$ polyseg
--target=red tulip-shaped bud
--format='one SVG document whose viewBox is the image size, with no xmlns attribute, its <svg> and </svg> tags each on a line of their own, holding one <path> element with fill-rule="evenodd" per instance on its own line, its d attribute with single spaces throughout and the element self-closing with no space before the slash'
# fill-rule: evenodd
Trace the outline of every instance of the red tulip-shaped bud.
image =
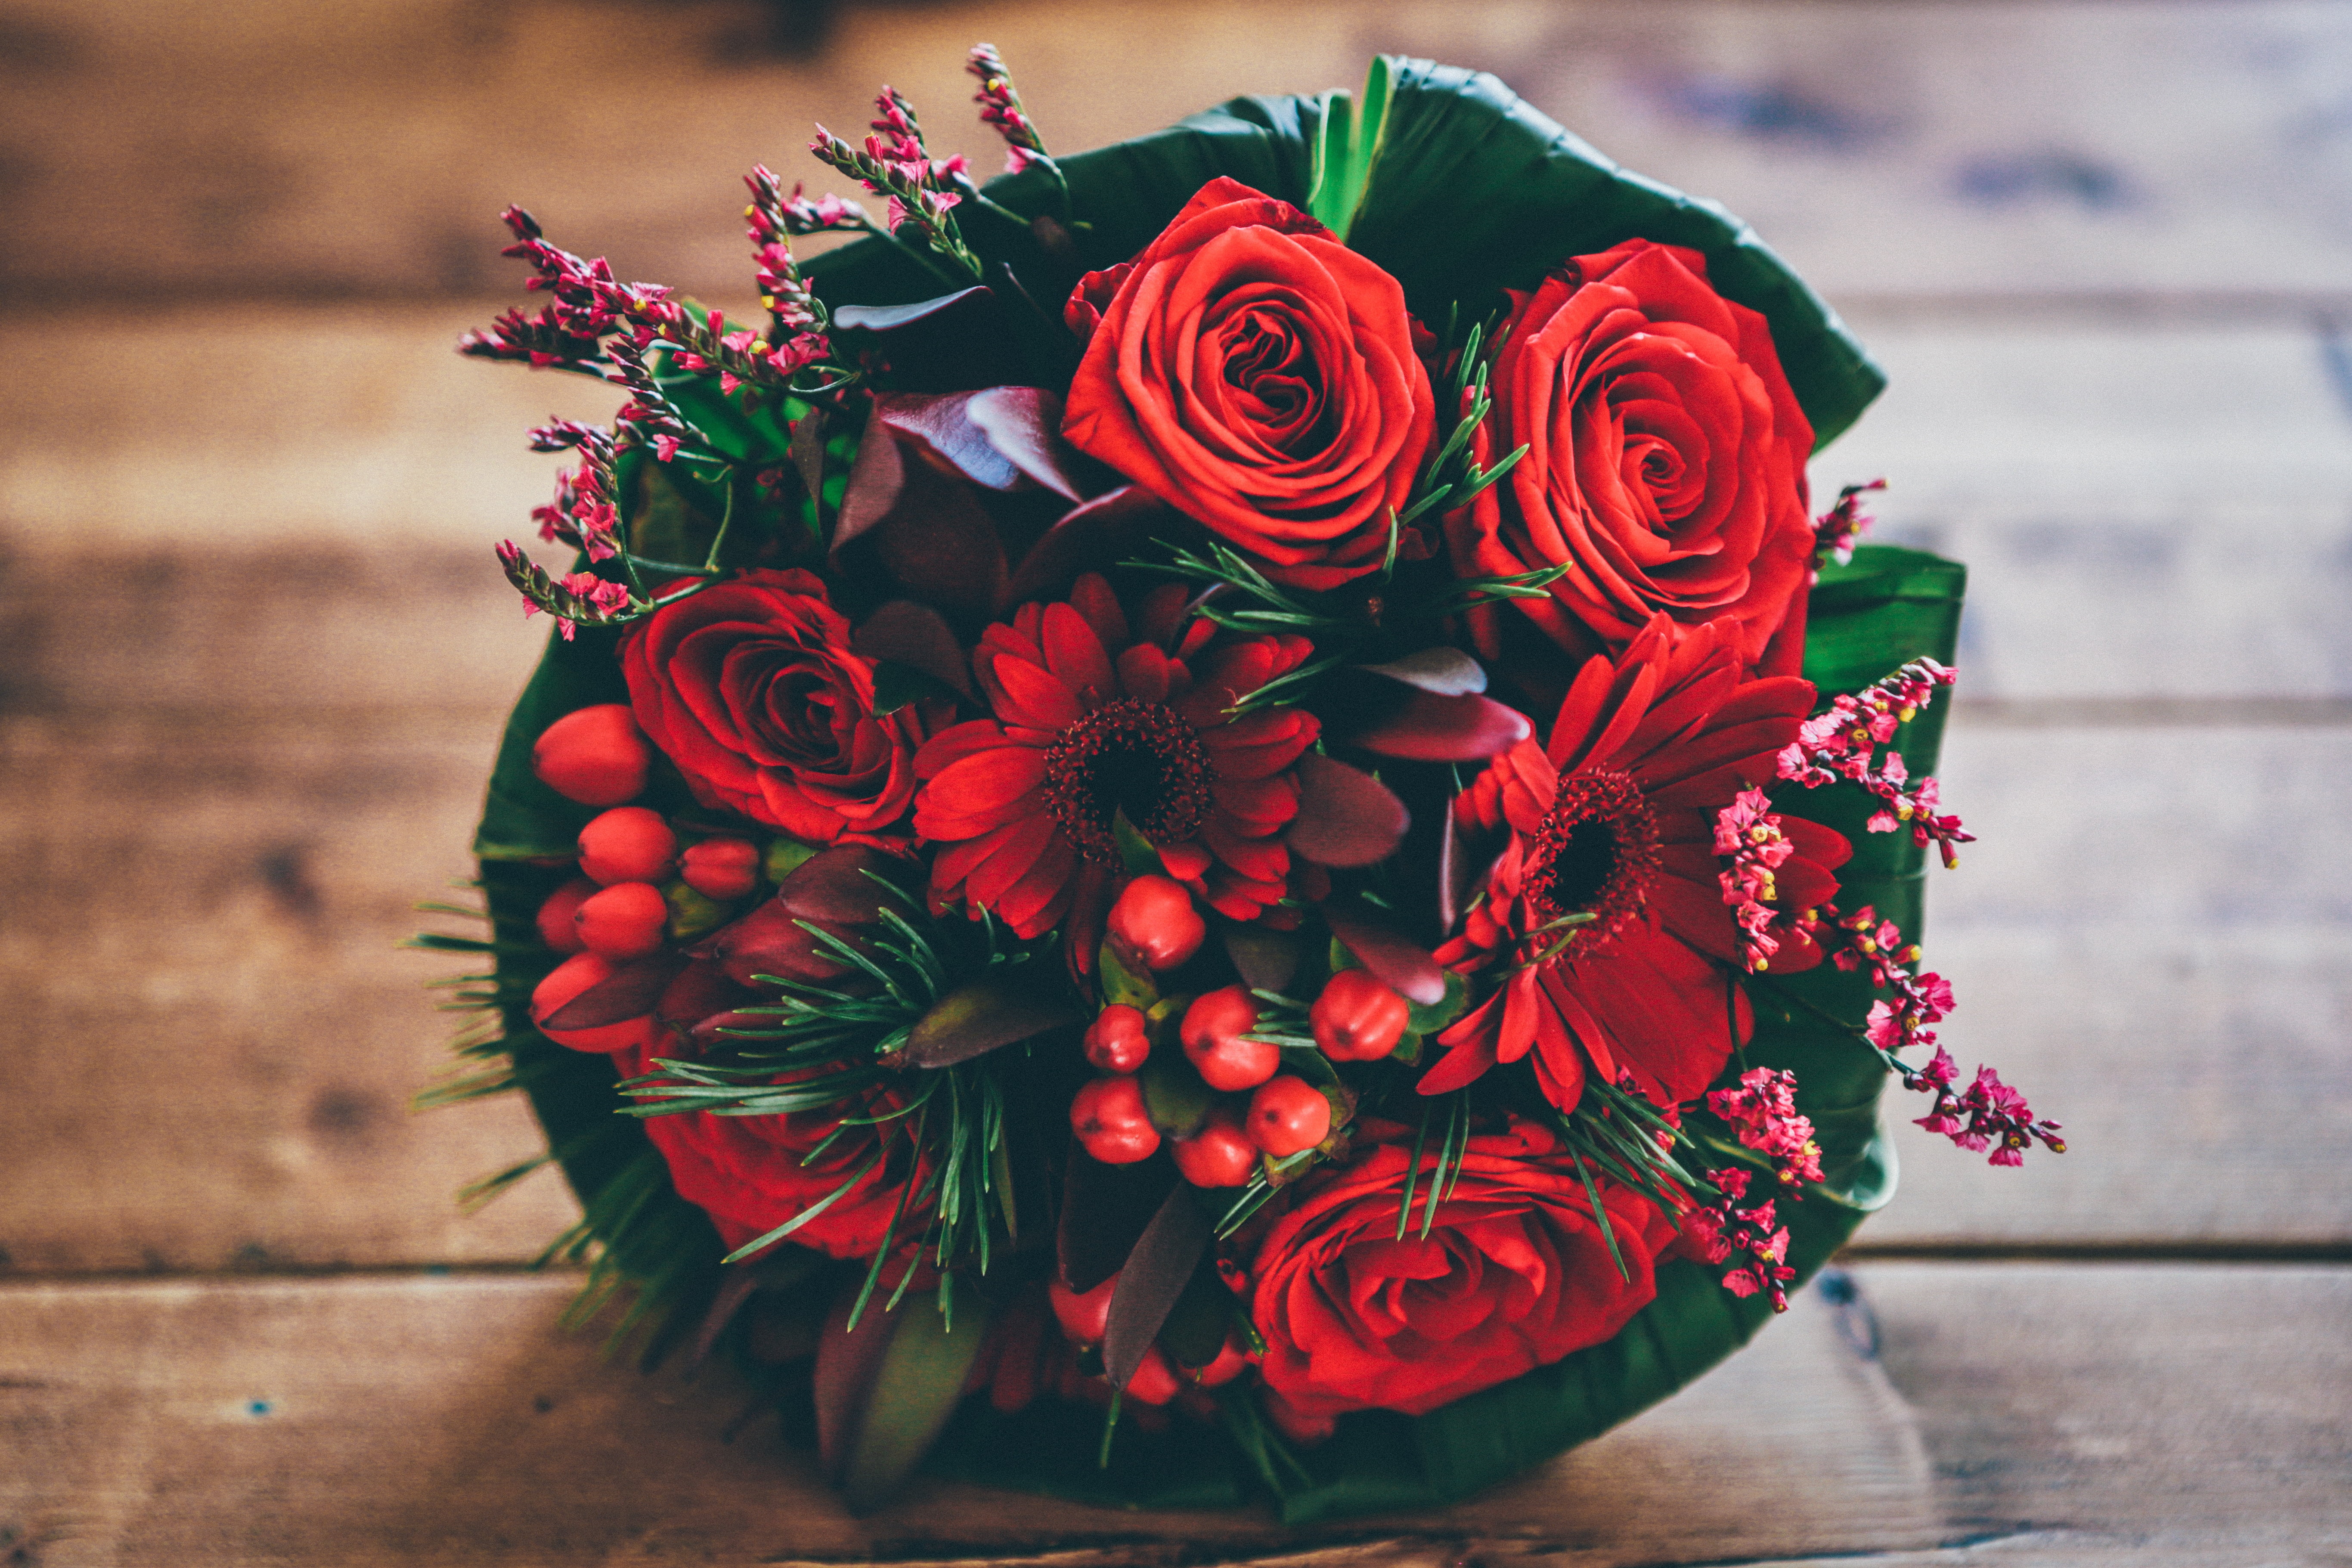
<svg viewBox="0 0 2352 1568">
<path fill-rule="evenodd" d="M 534 989 L 530 1014 L 544 1036 L 559 1044 L 591 1054 L 604 1054 L 639 1048 L 653 1048 L 662 1037 L 659 1026 L 651 1015 L 587 1028 L 557 1030 L 546 1026 L 545 1020 L 588 989 L 610 978 L 615 970 L 610 962 L 590 952 L 572 956 L 545 977 Z"/>
<path fill-rule="evenodd" d="M 1130 1074 L 1139 1070 L 1148 1058 L 1150 1048 L 1143 1013 L 1131 1005 L 1115 1005 L 1105 1007 L 1087 1031 L 1083 1040 L 1084 1053 L 1091 1065 L 1106 1072 Z"/>
<path fill-rule="evenodd" d="M 689 888 L 704 897 L 722 903 L 743 898 L 752 890 L 759 881 L 761 856 L 758 847 L 747 838 L 710 838 L 686 847 L 680 858 L 681 878 Z"/>
<path fill-rule="evenodd" d="M 1159 1147 L 1160 1136 L 1150 1119 L 1139 1082 L 1131 1076 L 1111 1076 L 1094 1079 L 1077 1090 L 1071 1106 L 1071 1127 L 1087 1153 L 1106 1164 L 1129 1164 L 1149 1158 Z"/>
<path fill-rule="evenodd" d="M 579 837 L 581 871 L 604 886 L 625 881 L 659 882 L 667 879 L 675 868 L 677 837 L 657 813 L 645 807 L 624 807 L 601 813 L 583 828 Z"/>
<path fill-rule="evenodd" d="M 1156 1343 L 1146 1348 L 1142 1358 L 1124 1391 L 1126 1397 L 1144 1405 L 1156 1406 L 1167 1405 L 1182 1390 L 1174 1367 L 1160 1347 Z"/>
<path fill-rule="evenodd" d="M 1180 1027 L 1180 1039 L 1186 1055 L 1210 1088 L 1229 1092 L 1252 1089 L 1272 1078 L 1281 1062 L 1279 1047 L 1270 1043 L 1244 1037 L 1256 1026 L 1258 1008 L 1244 987 L 1235 984 L 1207 994 L 1192 1002 Z"/>
<path fill-rule="evenodd" d="M 1329 1133 L 1332 1118 L 1330 1102 L 1322 1091 L 1295 1075 L 1276 1076 L 1256 1089 L 1250 1101 L 1244 1125 L 1255 1147 L 1277 1159 L 1319 1145 Z"/>
<path fill-rule="evenodd" d="M 562 887 L 543 902 L 535 920 L 541 942 L 551 951 L 567 955 L 585 951 L 573 918 L 584 900 L 598 890 L 598 885 L 585 877 L 578 878 Z"/>
<path fill-rule="evenodd" d="M 619 961 L 646 956 L 661 949 L 670 910 L 659 889 L 644 882 L 620 882 L 599 890 L 581 903 L 575 920 L 580 940 L 587 951 L 606 959 Z"/>
<path fill-rule="evenodd" d="M 1202 1387 L 1215 1387 L 1230 1382 L 1243 1373 L 1250 1364 L 1247 1354 L 1229 1337 L 1214 1359 L 1204 1366 L 1184 1369 L 1182 1375 Z"/>
<path fill-rule="evenodd" d="M 1210 1189 L 1244 1185 L 1259 1165 L 1259 1151 L 1245 1132 L 1239 1118 L 1221 1106 L 1213 1110 L 1192 1136 L 1173 1141 L 1171 1150 L 1181 1174 L 1192 1185 Z"/>
<path fill-rule="evenodd" d="M 1107 1335 L 1108 1315 L 1118 1276 L 1115 1274 L 1084 1293 L 1075 1291 L 1056 1278 L 1048 1281 L 1049 1302 L 1066 1337 L 1077 1345 L 1098 1345 Z"/>
<path fill-rule="evenodd" d="M 633 799 L 645 790 L 653 752 L 626 704 L 601 704 L 575 710 L 557 720 L 542 732 L 533 746 L 532 769 L 537 777 L 566 798 L 593 806 L 613 806 Z"/>
<path fill-rule="evenodd" d="M 1205 922 L 1194 908 L 1190 892 L 1179 883 L 1162 875 L 1143 875 L 1131 880 L 1113 906 L 1107 926 L 1112 937 L 1156 973 L 1181 967 L 1197 952 L 1206 937 Z"/>
<path fill-rule="evenodd" d="M 1409 1010 L 1407 1000 L 1361 969 L 1347 969 L 1332 975 L 1310 1011 L 1310 1025 L 1318 1046 L 1333 1060 L 1363 1061 L 1380 1059 L 1390 1055 L 1406 1030 Z"/>
</svg>

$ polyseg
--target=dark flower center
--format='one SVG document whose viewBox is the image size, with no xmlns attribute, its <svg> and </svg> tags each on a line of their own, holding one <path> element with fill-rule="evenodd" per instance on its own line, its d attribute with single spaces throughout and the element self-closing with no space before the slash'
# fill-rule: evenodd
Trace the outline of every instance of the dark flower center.
<svg viewBox="0 0 2352 1568">
<path fill-rule="evenodd" d="M 1207 819 L 1216 774 L 1196 730 L 1167 705 L 1129 699 L 1102 706 L 1066 728 L 1047 755 L 1045 791 L 1049 810 L 1086 858 L 1113 866 L 1120 860 L 1113 831 L 1114 816 L 1123 812 L 1131 825 L 1154 845 L 1178 843 L 1191 838 Z"/>
<path fill-rule="evenodd" d="M 1599 943 L 1641 909 L 1657 862 L 1658 827 L 1638 785 L 1624 773 L 1601 771 L 1577 773 L 1560 781 L 1554 803 L 1527 850 L 1521 888 L 1540 929 L 1574 914 L 1589 912 L 1595 917 L 1590 923 L 1530 933 L 1544 954 L 1569 944 L 1580 951 Z"/>
</svg>

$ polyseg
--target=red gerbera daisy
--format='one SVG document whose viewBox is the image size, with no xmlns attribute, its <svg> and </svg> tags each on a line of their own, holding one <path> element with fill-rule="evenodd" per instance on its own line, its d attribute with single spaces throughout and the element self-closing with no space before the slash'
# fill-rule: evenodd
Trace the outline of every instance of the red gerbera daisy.
<svg viewBox="0 0 2352 1568">
<path fill-rule="evenodd" d="M 1563 1110 L 1578 1103 L 1588 1068 L 1669 1108 L 1701 1093 L 1752 1026 L 1745 996 L 1727 979 L 1740 954 L 1739 927 L 1725 900 L 1715 847 L 1716 816 L 1741 790 L 1773 779 L 1776 752 L 1791 739 L 1813 703 L 1813 686 L 1791 676 L 1743 681 L 1736 626 L 1720 620 L 1680 633 L 1662 616 L 1652 620 L 1616 661 L 1588 660 L 1563 701 L 1547 748 L 1527 740 L 1498 758 L 1454 804 L 1460 832 L 1510 832 L 1460 935 L 1438 952 L 1440 962 L 1465 973 L 1508 966 L 1501 986 L 1439 1039 L 1453 1049 L 1421 1081 L 1424 1095 L 1461 1088 L 1493 1066 L 1530 1053 L 1546 1095 Z M 1843 836 L 1811 822 L 1787 817 L 1779 824 L 1793 849 L 1774 873 L 1775 903 L 1793 913 L 1825 902 L 1837 891 L 1830 870 L 1850 854 Z M 1778 927 L 1774 972 L 1804 969 L 1821 953 L 1800 930 Z"/>
<path fill-rule="evenodd" d="M 1113 822 L 1119 813 L 1159 850 L 1167 869 L 1229 917 L 1247 921 L 1283 896 L 1291 857 L 1279 835 L 1297 814 L 1300 788 L 1290 768 L 1318 735 L 1318 720 L 1295 709 L 1230 714 L 1237 700 L 1303 663 L 1312 647 L 1297 636 L 1216 638 L 1205 621 L 1179 633 L 1185 593 L 1174 584 L 1146 599 L 1137 637 L 1106 581 L 1090 574 L 1076 584 L 1068 602 L 1022 605 L 1011 625 L 989 626 L 973 654 L 974 674 L 994 717 L 961 723 L 929 740 L 917 757 L 916 832 L 942 847 L 932 867 L 933 897 L 990 910 L 1024 939 L 1056 926 L 1082 892 L 1097 902 L 1119 863 Z"/>
</svg>

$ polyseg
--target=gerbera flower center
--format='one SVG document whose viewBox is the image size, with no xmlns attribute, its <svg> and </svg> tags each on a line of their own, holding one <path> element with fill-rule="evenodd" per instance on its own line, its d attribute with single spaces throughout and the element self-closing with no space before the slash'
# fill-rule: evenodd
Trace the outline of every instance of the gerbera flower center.
<svg viewBox="0 0 2352 1568">
<path fill-rule="evenodd" d="M 1131 699 L 1103 705 L 1068 727 L 1047 754 L 1045 789 L 1048 809 L 1083 855 L 1098 863 L 1116 866 L 1119 858 L 1113 830 L 1114 817 L 1122 811 L 1137 830 L 1157 846 L 1191 839 L 1209 816 L 1215 773 L 1196 729 L 1167 705 Z"/>
<path fill-rule="evenodd" d="M 1601 942 L 1641 909 L 1657 862 L 1657 825 L 1636 783 L 1624 773 L 1599 771 L 1574 774 L 1560 781 L 1555 801 L 1528 848 L 1522 888 L 1538 928 L 1583 911 L 1595 917 L 1590 923 L 1539 937 L 1539 951 L 1549 952 L 1570 937 L 1580 949 Z"/>
</svg>

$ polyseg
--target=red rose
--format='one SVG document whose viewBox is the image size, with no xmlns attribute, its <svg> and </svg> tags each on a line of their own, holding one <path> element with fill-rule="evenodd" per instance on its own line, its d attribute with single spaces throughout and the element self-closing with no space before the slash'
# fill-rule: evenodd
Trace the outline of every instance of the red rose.
<svg viewBox="0 0 2352 1568">
<path fill-rule="evenodd" d="M 906 814 L 916 790 L 912 758 L 928 731 L 919 704 L 876 715 L 873 663 L 851 651 L 849 623 L 830 605 L 824 584 L 809 571 L 761 569 L 662 608 L 625 635 L 620 654 L 635 717 L 651 740 L 679 767 L 698 802 L 739 813 L 804 840 L 827 844 L 845 833 L 874 834 L 891 828 Z"/>
<path fill-rule="evenodd" d="M 1528 296 L 1515 292 L 1491 376 L 1494 411 L 1476 445 L 1483 462 L 1526 444 L 1529 451 L 1508 476 L 1447 523 L 1457 571 L 1465 575 L 1514 574 L 1568 563 L 1547 599 L 1513 600 L 1547 635 L 1574 654 L 1622 647 L 1657 612 L 1685 625 L 1734 617 L 1744 663 L 1793 675 L 1801 664 L 1806 583 L 1813 545 L 1805 473 L 1813 434 L 1784 376 L 1764 317 L 1714 292 L 1699 252 L 1638 240 L 1569 261 Z M 1489 609 L 1479 637 L 1491 657 L 1498 647 Z"/>
<path fill-rule="evenodd" d="M 1409 1144 L 1384 1142 L 1364 1150 L 1329 1177 L 1309 1178 L 1297 1203 L 1267 1234 L 1252 1264 L 1251 1317 L 1268 1342 L 1261 1373 L 1291 1415 L 1314 1421 L 1368 1407 L 1421 1415 L 1609 1338 L 1654 1297 L 1653 1255 L 1675 1237 L 1673 1222 L 1643 1196 L 1595 1176 L 1626 1273 L 1619 1274 L 1577 1168 L 1541 1126 L 1516 1120 L 1507 1131 L 1469 1138 L 1459 1176 L 1423 1238 L 1420 1195 L 1405 1239 L 1397 1239 L 1398 1211 L 1413 1154 Z M 1433 1149 L 1422 1155 L 1418 1193 L 1425 1195 L 1437 1158 Z"/>
<path fill-rule="evenodd" d="M 1434 403 L 1399 283 L 1297 209 L 1223 176 L 1206 185 L 1134 261 L 1083 279 L 1065 311 L 1073 331 L 1091 338 L 1069 393 L 1063 431 L 1073 444 L 1265 563 L 1278 582 L 1325 590 L 1377 567 L 1386 547 L 1388 509 L 1403 505 L 1433 436 Z"/>
<path fill-rule="evenodd" d="M 868 1258 L 879 1250 L 896 1215 L 899 1244 L 920 1236 L 928 1222 L 928 1205 L 901 1203 L 909 1158 L 903 1120 L 867 1121 L 900 1108 L 894 1098 L 877 1092 L 815 1111 L 751 1116 L 722 1116 L 698 1110 L 647 1117 L 643 1124 L 666 1163 L 678 1194 L 706 1211 L 730 1252 L 822 1203 L 824 1207 L 786 1239 L 839 1258 Z M 667 1047 L 623 1062 L 632 1076 L 654 1070 L 651 1058 L 673 1053 Z M 885 1160 L 868 1166 L 884 1137 L 897 1145 Z"/>
</svg>

